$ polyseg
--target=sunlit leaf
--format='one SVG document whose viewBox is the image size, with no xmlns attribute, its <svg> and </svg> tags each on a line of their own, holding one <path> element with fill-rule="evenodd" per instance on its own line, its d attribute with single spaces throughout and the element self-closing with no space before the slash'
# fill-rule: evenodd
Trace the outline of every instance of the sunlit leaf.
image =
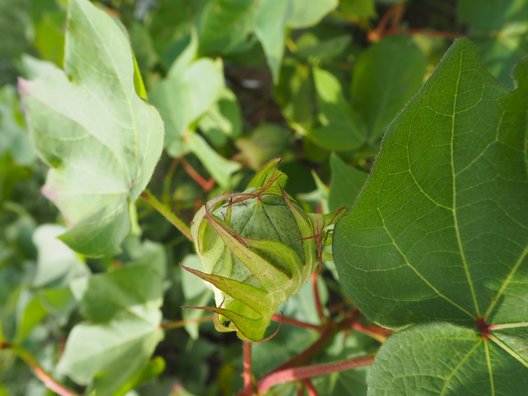
<svg viewBox="0 0 528 396">
<path fill-rule="evenodd" d="M 528 361 L 524 338 L 518 338 L 527 329 L 528 269 L 528 186 L 524 150 L 528 93 L 528 62 L 517 68 L 518 88 L 510 93 L 490 75 L 479 60 L 475 46 L 465 38 L 455 42 L 423 88 L 390 125 L 370 177 L 349 215 L 337 225 L 334 238 L 334 259 L 346 291 L 369 318 L 385 326 L 397 327 L 415 324 L 383 346 L 369 382 L 373 394 L 441 393 L 446 394 L 520 394 L 528 387 Z M 433 321 L 445 321 L 437 325 L 417 325 Z M 506 372 L 512 373 L 516 381 L 506 380 Z"/>
<path fill-rule="evenodd" d="M 38 154 L 51 167 L 43 190 L 45 195 L 57 205 L 72 228 L 60 238 L 74 249 L 88 255 L 99 256 L 116 252 L 131 228 L 129 211 L 149 180 L 161 153 L 163 138 L 163 125 L 157 111 L 137 96 L 134 86 L 134 66 L 129 43 L 123 31 L 111 17 L 85 0 L 73 0 L 69 3 L 64 72 L 58 69 L 31 81 L 21 80 L 19 85 L 27 110 L 27 118 Z"/>
</svg>

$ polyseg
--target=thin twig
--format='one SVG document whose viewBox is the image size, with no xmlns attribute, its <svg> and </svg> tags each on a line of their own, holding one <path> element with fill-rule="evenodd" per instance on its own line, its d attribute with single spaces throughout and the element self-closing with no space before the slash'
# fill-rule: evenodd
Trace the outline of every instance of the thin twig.
<svg viewBox="0 0 528 396">
<path fill-rule="evenodd" d="M 215 182 L 214 178 L 206 179 L 197 172 L 183 157 L 180 161 L 183 166 L 185 170 L 194 181 L 201 186 L 205 193 L 210 191 L 215 186 Z"/>
<path fill-rule="evenodd" d="M 78 396 L 78 393 L 69 388 L 52 377 L 37 361 L 31 354 L 22 348 L 5 342 L 0 342 L 0 350 L 5 349 L 9 349 L 29 366 L 35 375 L 43 384 L 46 388 L 60 396 Z"/>
<path fill-rule="evenodd" d="M 141 198 L 145 201 L 157 211 L 179 230 L 185 236 L 192 241 L 192 237 L 191 232 L 188 226 L 175 214 L 166 205 L 160 202 L 150 191 L 146 190 L 141 194 Z"/>
<path fill-rule="evenodd" d="M 163 183 L 163 188 L 162 201 L 167 205 L 170 201 L 170 188 L 172 183 L 172 179 L 179 163 L 178 159 L 173 159 L 164 178 Z"/>
<path fill-rule="evenodd" d="M 374 356 L 364 356 L 362 357 L 334 362 L 300 367 L 296 367 L 274 372 L 267 376 L 258 383 L 258 392 L 264 394 L 273 386 L 279 384 L 292 381 L 296 381 L 337 372 L 344 371 L 359 367 L 370 365 L 374 362 Z"/>
</svg>

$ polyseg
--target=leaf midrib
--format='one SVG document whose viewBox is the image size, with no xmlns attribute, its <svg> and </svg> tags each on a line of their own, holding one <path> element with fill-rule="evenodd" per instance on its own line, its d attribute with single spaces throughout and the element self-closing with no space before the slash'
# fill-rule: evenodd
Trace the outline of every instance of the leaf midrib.
<svg viewBox="0 0 528 396">
<path fill-rule="evenodd" d="M 464 56 L 464 47 L 461 45 L 459 65 L 459 68 L 455 85 L 455 89 L 451 119 L 450 159 L 452 182 L 452 209 L 453 222 L 459 251 L 463 266 L 476 314 L 480 318 L 480 310 L 475 291 L 472 278 L 469 269 L 468 264 L 463 245 L 458 222 L 457 201 L 457 180 L 454 159 L 454 147 L 455 133 L 458 98 L 460 87 L 460 81 L 462 73 L 462 67 Z"/>
</svg>

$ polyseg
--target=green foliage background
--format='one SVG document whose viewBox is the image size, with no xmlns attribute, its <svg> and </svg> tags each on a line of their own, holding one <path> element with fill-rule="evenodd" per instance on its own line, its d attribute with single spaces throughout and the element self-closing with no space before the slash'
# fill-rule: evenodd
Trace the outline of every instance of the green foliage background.
<svg viewBox="0 0 528 396">
<path fill-rule="evenodd" d="M 335 264 L 328 246 L 318 284 L 326 316 L 336 322 L 353 314 L 362 328 L 408 328 L 387 339 L 374 366 L 317 377 L 312 382 L 320 395 L 358 395 L 369 394 L 522 394 L 528 377 L 526 233 L 527 226 L 526 115 L 528 72 L 525 62 L 514 68 L 528 53 L 528 0 L 393 1 L 383 0 L 112 0 L 92 2 L 114 19 L 97 20 L 95 12 L 79 10 L 65 43 L 67 0 L 0 0 L 0 347 L 0 395 L 50 395 L 30 367 L 35 361 L 57 380 L 82 394 L 231 395 L 242 389 L 242 352 L 239 339 L 215 332 L 206 312 L 179 308 L 211 304 L 212 291 L 178 265 L 201 269 L 191 243 L 139 197 L 146 186 L 188 224 L 201 204 L 221 193 L 240 191 L 267 161 L 282 156 L 281 170 L 289 176 L 287 190 L 309 212 L 329 213 L 343 207 L 355 209 L 337 227 L 334 242 Z M 253 346 L 253 371 L 259 379 L 317 341 L 318 332 L 282 324 L 275 338 Z M 308 363 L 324 363 L 377 353 L 382 337 L 350 330 L 336 332 Z M 285 316 L 316 325 L 320 322 L 309 283 L 279 310 Z M 74 130 L 74 118 L 90 131 L 102 124 L 111 133 L 73 148 L 58 132 Z M 475 330 L 475 319 L 483 316 L 505 326 L 488 342 Z M 273 388 L 274 395 L 295 395 L 300 384 L 288 383 Z M 51 121 L 49 109 L 67 104 L 70 112 Z M 458 35 L 473 41 L 458 41 L 431 78 L 442 57 Z M 465 204 L 459 218 L 446 215 L 455 209 L 457 200 Z M 128 103 L 137 123 L 130 125 L 122 103 Z M 128 37 L 137 64 L 129 63 Z M 64 162 L 71 165 L 73 172 L 56 171 Z M 382 149 L 369 181 L 364 185 L 382 145 Z M 104 157 L 107 146 L 115 148 L 113 157 Z M 90 157 L 106 158 L 93 167 Z"/>
</svg>

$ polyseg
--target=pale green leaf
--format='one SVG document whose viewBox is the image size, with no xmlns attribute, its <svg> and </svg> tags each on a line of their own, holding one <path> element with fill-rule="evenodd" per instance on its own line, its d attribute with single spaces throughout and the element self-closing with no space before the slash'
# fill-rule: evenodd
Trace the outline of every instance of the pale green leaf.
<svg viewBox="0 0 528 396">
<path fill-rule="evenodd" d="M 220 98 L 201 118 L 199 122 L 199 128 L 215 145 L 220 146 L 225 144 L 227 137 L 232 139 L 238 137 L 242 131 L 242 119 L 240 107 L 238 100 L 234 93 L 226 87 L 222 93 Z"/>
<path fill-rule="evenodd" d="M 197 49 L 197 37 L 193 34 L 190 42 L 185 50 L 174 62 L 169 71 L 167 78 L 158 84 L 151 94 L 151 100 L 157 107 L 162 115 L 167 127 L 165 143 L 168 153 L 174 157 L 183 155 L 187 148 L 183 140 L 184 132 L 201 116 L 209 110 L 220 98 L 225 88 L 221 62 L 216 62 L 208 58 L 202 58 L 194 61 Z"/>
<path fill-rule="evenodd" d="M 299 29 L 309 27 L 318 23 L 324 16 L 337 7 L 339 1 L 335 0 L 314 0 L 308 6 L 304 0 L 290 0 L 291 10 L 288 19 L 288 26 L 295 29 Z"/>
<path fill-rule="evenodd" d="M 97 275 L 83 281 L 75 281 L 71 287 L 74 294 L 80 301 L 82 312 L 87 320 L 76 325 L 69 335 L 64 353 L 59 363 L 58 370 L 80 384 L 91 385 L 98 394 L 106 395 L 123 394 L 127 389 L 123 388 L 129 381 L 131 377 L 143 370 L 163 334 L 160 328 L 161 316 L 160 308 L 163 292 L 163 281 L 165 277 L 165 256 L 163 246 L 147 242 L 141 246 L 128 243 L 127 250 L 133 261 L 120 270 Z"/>
<path fill-rule="evenodd" d="M 62 238 L 72 248 L 87 255 L 99 256 L 116 252 L 130 230 L 129 206 L 133 204 L 148 182 L 161 153 L 163 142 L 163 124 L 156 110 L 138 97 L 134 88 L 134 63 L 129 43 L 123 31 L 109 15 L 98 9 L 86 0 L 71 0 L 69 4 L 64 72 L 56 69 L 32 81 L 21 81 L 19 86 L 25 101 L 28 122 L 38 154 L 51 167 L 44 189 L 45 195 L 54 202 L 72 227 Z"/>
<path fill-rule="evenodd" d="M 260 0 L 256 9 L 255 24 L 255 33 L 257 37 L 262 45 L 269 66 L 271 70 L 274 82 L 277 83 L 284 50 L 284 40 L 286 23 L 290 5 L 290 1 Z"/>
<path fill-rule="evenodd" d="M 36 287 L 46 286 L 51 283 L 55 286 L 59 284 L 66 287 L 71 280 L 89 275 L 89 270 L 77 254 L 61 241 L 57 238 L 66 231 L 66 228 L 58 225 L 46 224 L 38 226 L 33 235 L 33 242 L 37 249 L 38 254 L 36 271 L 32 283 Z"/>
<path fill-rule="evenodd" d="M 187 271 L 183 270 L 181 274 L 182 291 L 184 296 L 184 306 L 205 306 L 209 304 L 213 297 L 213 290 L 204 282 L 198 277 Z M 190 321 L 185 327 L 191 338 L 198 339 L 199 333 L 199 323 L 193 323 L 192 321 L 201 318 L 206 314 L 206 310 L 188 309 L 184 309 L 182 312 L 183 320 Z M 196 255 L 187 255 L 181 264 L 186 267 L 199 270 L 201 267 L 200 258 Z"/>
</svg>

